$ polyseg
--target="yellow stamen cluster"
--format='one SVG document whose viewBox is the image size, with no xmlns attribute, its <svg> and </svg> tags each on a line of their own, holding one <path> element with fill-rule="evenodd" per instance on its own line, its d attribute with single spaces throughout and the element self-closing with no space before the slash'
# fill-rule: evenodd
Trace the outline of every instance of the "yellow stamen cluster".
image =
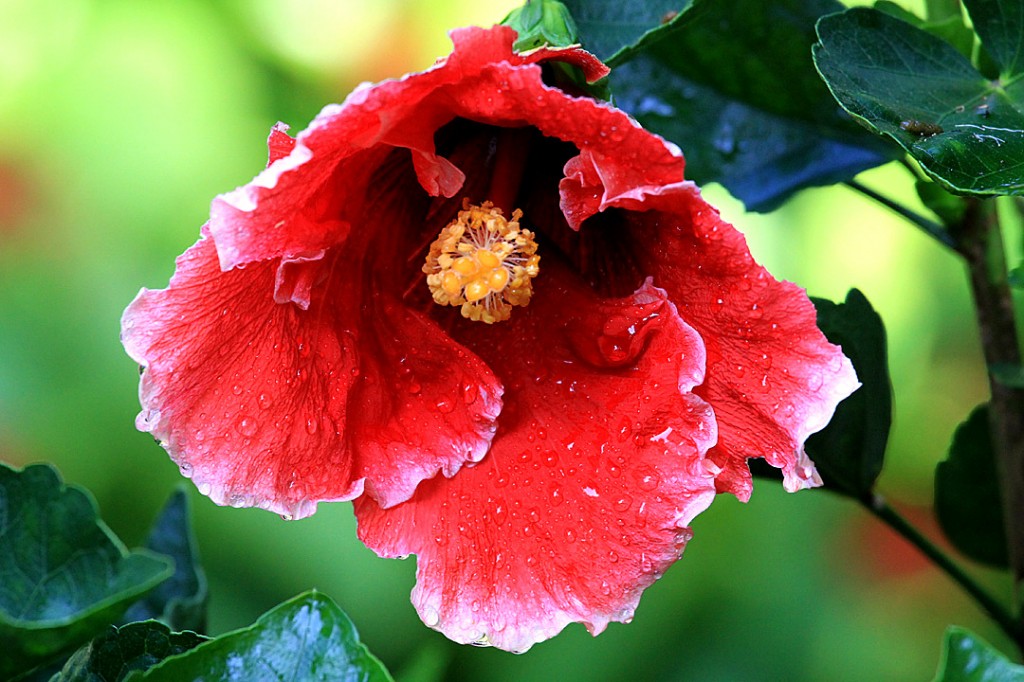
<svg viewBox="0 0 1024 682">
<path fill-rule="evenodd" d="M 509 318 L 512 306 L 527 306 L 532 294 L 531 280 L 539 273 L 539 258 L 533 232 L 520 227 L 521 210 L 514 210 L 510 221 L 489 200 L 478 207 L 465 199 L 456 219 L 443 228 L 431 247 L 423 268 L 434 301 L 442 305 L 461 306 L 462 317 L 489 324 Z"/>
</svg>

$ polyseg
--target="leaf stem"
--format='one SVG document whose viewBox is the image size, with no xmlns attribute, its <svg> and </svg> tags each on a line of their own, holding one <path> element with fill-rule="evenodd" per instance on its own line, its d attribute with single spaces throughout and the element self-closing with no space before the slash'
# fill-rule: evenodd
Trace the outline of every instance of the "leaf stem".
<svg viewBox="0 0 1024 682">
<path fill-rule="evenodd" d="M 957 243 L 941 224 L 930 220 L 893 200 L 877 192 L 854 180 L 848 180 L 844 184 L 856 191 L 882 204 L 919 227 L 927 234 L 949 248 L 955 250 L 957 249 Z"/>
<path fill-rule="evenodd" d="M 859 499 L 862 505 L 883 522 L 911 543 L 943 571 L 978 603 L 1019 646 L 1024 635 L 1022 624 L 987 591 L 982 587 L 946 554 L 888 504 L 884 497 L 876 493 L 869 493 Z"/>
</svg>

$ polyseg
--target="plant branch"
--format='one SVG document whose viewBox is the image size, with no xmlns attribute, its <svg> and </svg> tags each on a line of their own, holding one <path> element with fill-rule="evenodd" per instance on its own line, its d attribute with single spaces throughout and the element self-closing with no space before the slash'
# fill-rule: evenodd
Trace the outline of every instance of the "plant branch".
<svg viewBox="0 0 1024 682">
<path fill-rule="evenodd" d="M 972 198 L 967 201 L 965 214 L 956 232 L 958 250 L 967 262 L 985 359 L 989 369 L 991 433 L 996 456 L 1010 568 L 1013 577 L 1015 598 L 1019 612 L 1024 584 L 1024 389 L 1004 385 L 992 373 L 992 368 L 1003 365 L 1021 366 L 1021 350 L 1017 332 L 1013 302 L 1008 283 L 1007 267 L 998 217 L 994 200 Z M 1024 640 L 1018 638 L 1017 643 L 1024 649 Z"/>
<path fill-rule="evenodd" d="M 1014 641 L 1020 643 L 1022 638 L 1022 626 L 1012 614 L 947 555 L 889 505 L 883 497 L 876 493 L 870 493 L 858 499 L 870 512 L 916 547 L 965 591 L 985 610 Z"/>
<path fill-rule="evenodd" d="M 844 183 L 852 189 L 880 203 L 905 218 L 919 227 L 926 233 L 950 249 L 957 249 L 957 243 L 941 224 L 930 220 L 893 200 L 873 190 L 854 180 L 849 180 Z"/>
</svg>

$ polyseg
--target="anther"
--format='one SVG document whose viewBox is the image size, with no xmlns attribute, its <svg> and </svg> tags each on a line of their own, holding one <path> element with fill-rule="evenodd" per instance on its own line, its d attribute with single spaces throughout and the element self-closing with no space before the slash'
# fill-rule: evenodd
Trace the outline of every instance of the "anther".
<svg viewBox="0 0 1024 682">
<path fill-rule="evenodd" d="M 520 227 L 521 210 L 516 209 L 509 220 L 490 201 L 477 206 L 464 199 L 463 206 L 456 219 L 443 228 L 431 247 L 423 269 L 434 300 L 441 305 L 461 306 L 461 313 L 465 318 L 491 323 L 508 319 L 513 306 L 526 306 L 532 294 L 532 279 L 538 274 L 540 257 L 536 254 L 537 246 L 532 231 Z"/>
</svg>

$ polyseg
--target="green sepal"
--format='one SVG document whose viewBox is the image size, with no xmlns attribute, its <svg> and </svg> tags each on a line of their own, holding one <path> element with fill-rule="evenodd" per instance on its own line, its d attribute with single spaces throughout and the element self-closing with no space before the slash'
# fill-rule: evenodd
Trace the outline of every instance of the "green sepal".
<svg viewBox="0 0 1024 682">
<path fill-rule="evenodd" d="M 524 52 L 547 45 L 554 47 L 567 47 L 578 43 L 578 32 L 574 21 L 567 7 L 557 0 L 528 0 L 524 5 L 511 11 L 501 23 L 515 29 L 519 36 L 513 47 L 518 52 Z"/>
</svg>

